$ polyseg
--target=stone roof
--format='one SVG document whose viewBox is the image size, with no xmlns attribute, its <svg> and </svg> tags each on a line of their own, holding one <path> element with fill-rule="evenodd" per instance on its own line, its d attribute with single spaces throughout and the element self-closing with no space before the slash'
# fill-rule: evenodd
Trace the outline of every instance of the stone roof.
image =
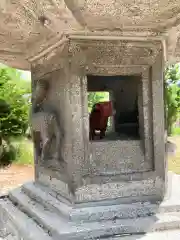
<svg viewBox="0 0 180 240">
<path fill-rule="evenodd" d="M 44 54 L 42 52 L 60 45 L 65 45 L 68 41 L 72 42 L 82 40 L 90 43 L 99 38 L 99 41 L 103 41 L 103 38 L 115 41 L 129 41 L 148 42 L 154 44 L 158 41 L 161 42 L 166 60 L 174 62 L 180 61 L 180 38 L 179 34 L 180 24 L 180 0 L 102 0 L 11 0 L 0 0 L 0 61 L 13 67 L 26 70 L 30 69 L 30 62 Z"/>
</svg>

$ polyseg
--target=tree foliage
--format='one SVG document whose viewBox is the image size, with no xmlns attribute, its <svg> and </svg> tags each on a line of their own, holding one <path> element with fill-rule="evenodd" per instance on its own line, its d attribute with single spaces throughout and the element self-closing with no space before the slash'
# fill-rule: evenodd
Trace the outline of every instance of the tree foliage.
<svg viewBox="0 0 180 240">
<path fill-rule="evenodd" d="M 25 132 L 28 126 L 29 104 L 31 87 L 29 82 L 23 80 L 20 73 L 18 70 L 6 67 L 2 67 L 4 68 L 0 68 L 0 106 L 2 106 L 0 109 L 0 120 L 1 134 L 3 137 L 23 135 Z"/>
<path fill-rule="evenodd" d="M 102 101 L 108 101 L 109 99 L 109 93 L 107 92 L 89 92 L 88 95 L 88 111 L 91 112 L 91 110 L 94 104 Z"/>
<path fill-rule="evenodd" d="M 165 69 L 165 101 L 166 121 L 167 129 L 169 136 L 172 132 L 173 124 L 175 123 L 179 115 L 180 111 L 180 86 L 179 88 L 180 72 L 179 65 L 177 64 L 173 65 L 172 65 Z"/>
</svg>

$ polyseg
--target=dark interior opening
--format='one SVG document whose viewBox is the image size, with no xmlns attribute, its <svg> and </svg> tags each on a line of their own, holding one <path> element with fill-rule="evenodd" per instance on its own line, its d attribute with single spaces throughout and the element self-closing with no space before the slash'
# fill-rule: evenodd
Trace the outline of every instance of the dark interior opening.
<svg viewBox="0 0 180 240">
<path fill-rule="evenodd" d="M 92 104 L 93 106 L 90 112 L 89 117 L 90 140 L 94 140 L 101 139 L 105 140 L 128 139 L 139 139 L 139 115 L 138 94 L 138 90 L 140 79 L 140 77 L 134 76 L 94 76 L 90 75 L 92 76 L 87 76 L 88 82 L 88 93 L 103 92 L 109 92 L 109 102 L 105 100 L 105 103 L 99 103 L 102 105 L 98 105 L 97 101 Z M 103 108 L 107 110 L 107 104 L 112 104 L 108 114 L 108 111 L 100 112 L 100 108 L 103 109 Z M 96 132 L 92 138 L 94 130 Z"/>
</svg>

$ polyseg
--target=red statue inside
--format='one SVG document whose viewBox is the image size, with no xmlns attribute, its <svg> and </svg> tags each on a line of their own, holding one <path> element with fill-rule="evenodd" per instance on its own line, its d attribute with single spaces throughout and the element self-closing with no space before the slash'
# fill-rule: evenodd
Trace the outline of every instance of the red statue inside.
<svg viewBox="0 0 180 240">
<path fill-rule="evenodd" d="M 96 103 L 93 107 L 89 117 L 90 131 L 90 140 L 95 140 L 93 139 L 97 136 L 101 139 L 105 137 L 105 133 L 107 128 L 108 118 L 113 115 L 113 111 L 112 102 L 110 101 L 106 102 L 102 102 Z M 96 132 L 98 131 L 99 133 Z"/>
</svg>

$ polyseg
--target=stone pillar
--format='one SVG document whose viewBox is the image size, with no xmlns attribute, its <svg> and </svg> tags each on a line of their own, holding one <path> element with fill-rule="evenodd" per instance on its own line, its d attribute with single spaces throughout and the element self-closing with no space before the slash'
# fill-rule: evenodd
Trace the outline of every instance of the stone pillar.
<svg viewBox="0 0 180 240">
<path fill-rule="evenodd" d="M 72 133 L 72 117 L 71 106 L 69 82 L 68 69 L 62 67 L 59 69 L 52 72 L 46 72 L 45 69 L 39 77 L 36 69 L 37 65 L 34 66 L 32 66 L 32 80 L 35 84 L 39 80 L 48 81 L 50 85 L 50 89 L 48 93 L 47 102 L 58 114 L 61 127 L 62 140 L 61 143 L 63 163 L 52 158 L 44 162 L 39 158 L 39 163 L 36 167 L 36 171 L 38 176 L 37 180 L 46 185 L 52 185 L 53 190 L 58 190 L 63 191 L 62 195 L 67 195 L 68 191 L 66 184 L 63 182 L 67 183 L 74 179 L 69 179 L 70 174 L 71 170 L 68 160 L 70 161 L 72 157 L 72 137 L 71 139 Z M 54 151 L 54 147 L 55 143 L 52 141 L 51 147 L 52 152 Z M 48 64 L 45 61 L 44 64 Z"/>
<path fill-rule="evenodd" d="M 114 117 L 114 113 L 113 116 L 110 116 L 110 130 L 113 132 L 115 132 L 115 128 Z M 113 91 L 111 91 L 113 90 L 109 91 L 109 100 L 112 101 L 113 109 L 114 110 L 115 110 L 114 105 L 114 100 Z"/>
<path fill-rule="evenodd" d="M 32 136 L 33 144 L 34 158 L 34 166 L 35 172 L 34 170 L 35 176 L 34 175 L 35 179 L 36 181 L 38 178 L 39 173 L 38 170 L 38 165 L 39 161 L 38 156 L 36 153 L 35 141 L 34 136 Z M 35 81 L 33 81 L 33 74 L 31 74 L 32 78 L 31 85 L 31 91 L 34 92 L 35 88 L 34 84 L 35 86 Z M 32 108 L 30 111 L 30 116 L 31 114 Z M 32 96 L 31 98 L 31 103 L 32 101 Z"/>
<path fill-rule="evenodd" d="M 147 70 L 142 73 L 142 104 L 143 124 L 143 138 L 144 146 L 145 160 L 149 165 L 152 169 L 153 165 L 153 130 L 152 111 L 152 89 L 151 85 L 150 72 L 148 68 Z"/>
<path fill-rule="evenodd" d="M 69 60 L 68 51 L 59 54 L 57 48 L 53 55 L 48 54 L 45 57 L 38 60 L 32 64 L 32 81 L 34 86 L 40 80 L 49 82 L 50 87 L 47 98 L 47 104 L 52 106 L 52 107 L 58 114 L 63 138 L 61 142 L 62 154 L 63 163 L 52 158 L 44 162 L 43 163 L 41 158 L 39 164 L 35 165 L 37 176 L 36 180 L 49 187 L 63 196 L 71 200 L 73 199 L 73 193 L 75 189 L 83 184 L 83 175 L 86 175 L 89 170 L 88 164 L 89 154 L 88 156 L 89 140 L 89 132 L 87 100 L 87 81 L 82 69 L 73 65 Z M 52 153 L 54 150 L 55 142 L 52 142 L 51 147 Z"/>
<path fill-rule="evenodd" d="M 164 183 L 166 183 L 167 171 L 166 160 L 165 151 L 164 130 L 165 129 L 164 124 L 164 92 L 163 94 L 164 88 L 164 72 L 163 74 L 164 68 L 163 56 L 162 52 L 160 52 L 156 59 L 155 63 L 153 65 L 151 70 L 152 82 L 152 95 L 153 107 L 152 111 L 153 119 L 153 133 L 154 155 L 154 166 L 156 174 Z"/>
<path fill-rule="evenodd" d="M 72 167 L 71 169 L 71 173 L 76 181 L 76 185 L 79 186 L 82 184 L 82 177 L 88 170 L 85 165 L 86 165 L 86 161 L 88 157 L 89 129 L 88 119 L 87 102 L 87 88 L 86 90 L 87 85 L 85 76 L 81 75 L 80 71 L 78 76 L 77 75 L 73 73 L 70 77 L 69 75 L 70 82 L 69 86 L 70 98 L 72 117 L 71 127 L 72 129 L 72 134 L 70 138 L 72 139 L 72 156 L 70 160 L 69 158 L 69 163 Z"/>
<path fill-rule="evenodd" d="M 144 136 L 144 121 L 143 106 L 143 84 L 142 82 L 143 78 L 141 78 L 138 85 L 138 104 L 139 120 L 139 133 L 141 141 L 141 144 L 144 151 L 143 152 L 145 151 Z"/>
<path fill-rule="evenodd" d="M 138 99 L 139 119 L 139 131 L 141 142 L 141 146 L 144 156 L 144 162 L 145 164 L 148 168 L 149 169 L 153 170 L 153 135 L 152 130 L 153 132 L 152 112 L 152 90 L 149 69 L 146 69 L 146 70 L 142 72 L 141 79 L 139 82 L 138 93 Z"/>
</svg>

